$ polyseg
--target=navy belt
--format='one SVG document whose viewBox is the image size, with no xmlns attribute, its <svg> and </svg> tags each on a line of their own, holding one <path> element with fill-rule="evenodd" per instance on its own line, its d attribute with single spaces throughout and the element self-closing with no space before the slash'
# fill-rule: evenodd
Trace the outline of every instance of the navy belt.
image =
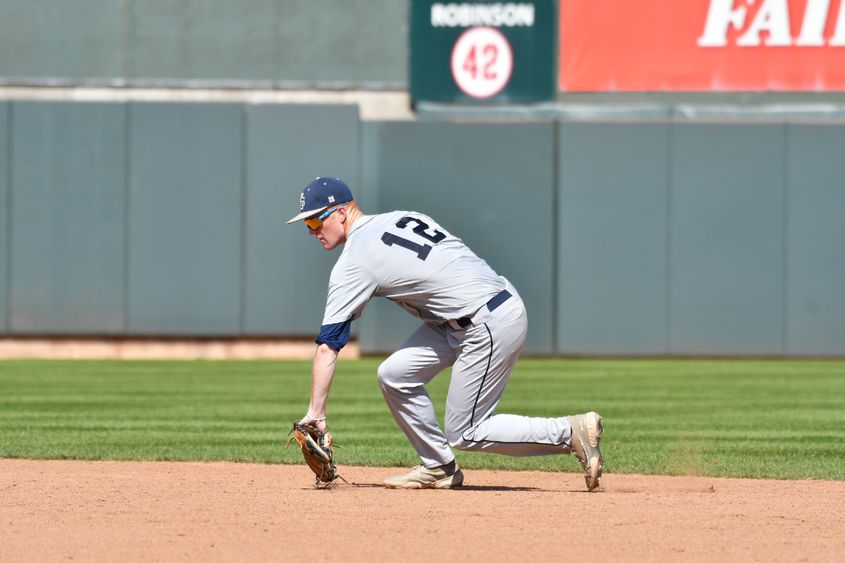
<svg viewBox="0 0 845 563">
<path fill-rule="evenodd" d="M 486 304 L 487 309 L 491 312 L 498 308 L 502 304 L 509 299 L 513 295 L 506 289 L 504 289 L 489 300 Z M 454 328 L 459 328 L 464 329 L 472 325 L 472 317 L 465 317 L 460 319 L 448 321 L 448 324 Z"/>
</svg>

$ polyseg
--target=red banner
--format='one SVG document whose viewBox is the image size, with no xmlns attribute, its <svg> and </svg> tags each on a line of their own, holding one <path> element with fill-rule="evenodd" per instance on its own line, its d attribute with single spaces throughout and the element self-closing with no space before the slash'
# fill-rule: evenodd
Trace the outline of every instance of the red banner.
<svg viewBox="0 0 845 563">
<path fill-rule="evenodd" d="M 559 88 L 565 92 L 588 91 L 841 91 L 845 90 L 845 0 L 560 0 L 560 27 Z"/>
</svg>

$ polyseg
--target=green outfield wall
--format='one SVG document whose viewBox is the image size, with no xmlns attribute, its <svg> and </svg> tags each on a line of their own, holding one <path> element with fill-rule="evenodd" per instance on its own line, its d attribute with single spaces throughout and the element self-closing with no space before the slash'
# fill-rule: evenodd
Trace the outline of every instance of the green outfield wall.
<svg viewBox="0 0 845 563">
<path fill-rule="evenodd" d="M 543 119 L 516 121 L 361 121 L 356 105 L 131 102 L 107 103 L 0 101 L 0 332 L 9 335 L 245 336 L 309 336 L 318 331 L 329 271 L 337 255 L 323 252 L 301 226 L 283 225 L 296 212 L 300 188 L 316 174 L 346 177 L 366 212 L 412 209 L 432 214 L 514 282 L 527 304 L 531 324 L 526 351 L 535 354 L 658 355 L 845 355 L 845 158 L 845 123 L 654 121 Z M 414 328 L 416 322 L 391 303 L 376 300 L 354 328 L 364 352 L 388 352 Z"/>
<path fill-rule="evenodd" d="M 185 84 L 242 85 L 273 87 L 342 87 L 397 88 L 407 83 L 407 0 L 252 0 L 243 3 L 226 0 L 45 0 L 0 0 L 0 83 L 21 84 Z"/>
<path fill-rule="evenodd" d="M 9 135 L 9 119 L 10 103 L 0 102 L 0 328 L 4 332 L 8 331 L 8 304 L 9 290 L 8 283 L 9 275 L 8 266 L 9 262 L 8 253 L 9 247 L 10 215 L 11 203 L 9 185 L 10 174 L 9 157 L 10 152 Z"/>
</svg>

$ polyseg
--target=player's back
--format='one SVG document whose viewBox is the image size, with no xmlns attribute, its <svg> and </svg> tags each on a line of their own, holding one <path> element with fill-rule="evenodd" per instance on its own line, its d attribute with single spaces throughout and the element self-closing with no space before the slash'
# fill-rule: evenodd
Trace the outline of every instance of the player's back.
<svg viewBox="0 0 845 563">
<path fill-rule="evenodd" d="M 505 287 L 505 282 L 492 268 L 461 241 L 428 216 L 417 212 L 396 211 L 388 213 L 361 217 L 360 224 L 354 225 L 338 263 L 352 261 L 368 271 L 376 280 L 375 295 L 387 297 L 423 319 L 436 321 L 461 318 L 474 312 Z"/>
</svg>

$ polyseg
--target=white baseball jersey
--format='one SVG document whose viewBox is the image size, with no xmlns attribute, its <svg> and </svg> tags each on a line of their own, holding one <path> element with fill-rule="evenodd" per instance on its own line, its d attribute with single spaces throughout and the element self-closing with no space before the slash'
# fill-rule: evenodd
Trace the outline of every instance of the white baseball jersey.
<svg viewBox="0 0 845 563">
<path fill-rule="evenodd" d="M 429 217 L 415 212 L 396 211 L 382 214 L 361 216 L 351 227 L 341 255 L 331 273 L 323 325 L 332 325 L 360 317 L 372 295 L 386 297 L 424 321 L 437 322 L 463 318 L 476 312 L 490 299 L 506 287 L 506 281 L 462 242 Z"/>
</svg>

